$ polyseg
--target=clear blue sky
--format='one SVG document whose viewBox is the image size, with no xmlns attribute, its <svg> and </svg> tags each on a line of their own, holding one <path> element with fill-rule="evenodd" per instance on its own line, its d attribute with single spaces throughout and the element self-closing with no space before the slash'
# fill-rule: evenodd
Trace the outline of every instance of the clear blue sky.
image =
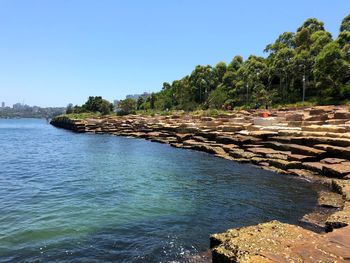
<svg viewBox="0 0 350 263">
<path fill-rule="evenodd" d="M 82 104 L 89 95 L 101 95 L 109 100 L 124 98 L 128 94 L 155 91 L 160 90 L 164 81 L 170 82 L 189 74 L 196 64 L 214 64 L 220 61 L 229 62 L 235 54 L 239 54 L 246 58 L 250 54 L 264 55 L 263 50 L 266 44 L 273 42 L 279 34 L 285 31 L 294 31 L 306 18 L 315 17 L 324 22 L 326 28 L 336 38 L 341 20 L 350 12 L 350 0 L 290 0 L 286 1 L 272 0 L 136 0 L 0 0 L 0 102 L 5 101 L 7 105 L 23 101 L 28 105 L 51 106 L 64 106 L 69 103 Z"/>
</svg>

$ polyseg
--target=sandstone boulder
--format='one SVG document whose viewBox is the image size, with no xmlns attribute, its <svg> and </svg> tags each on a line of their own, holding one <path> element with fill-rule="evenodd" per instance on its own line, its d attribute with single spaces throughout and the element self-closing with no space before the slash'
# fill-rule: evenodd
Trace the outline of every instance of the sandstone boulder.
<svg viewBox="0 0 350 263">
<path fill-rule="evenodd" d="M 263 224 L 235 229 L 231 229 L 224 233 L 211 235 L 210 240 L 210 244 L 212 251 L 212 259 L 213 263 L 224 262 L 239 262 L 237 263 L 248 262 L 343 262 L 350 257 L 350 240 L 348 237 L 350 234 L 350 228 L 341 229 L 329 234 L 319 235 L 300 227 L 281 223 L 277 221 L 273 221 Z"/>
</svg>

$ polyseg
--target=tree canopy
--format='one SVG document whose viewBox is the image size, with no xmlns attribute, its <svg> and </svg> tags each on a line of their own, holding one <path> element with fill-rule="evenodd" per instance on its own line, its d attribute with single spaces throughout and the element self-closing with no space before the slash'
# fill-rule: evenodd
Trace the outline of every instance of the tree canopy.
<svg viewBox="0 0 350 263">
<path fill-rule="evenodd" d="M 350 13 L 342 21 L 339 34 L 335 40 L 331 34 L 325 30 L 324 23 L 314 18 L 309 18 L 294 32 L 285 32 L 279 35 L 277 39 L 265 48 L 266 57 L 250 56 L 245 60 L 239 55 L 235 56 L 230 63 L 220 62 L 214 66 L 208 65 L 197 65 L 190 74 L 171 83 L 164 83 L 161 91 L 153 94 L 146 100 L 137 102 L 136 109 L 154 109 L 159 110 L 174 109 L 187 110 L 244 106 L 251 107 L 257 103 L 272 104 L 294 103 L 303 100 L 303 88 L 305 88 L 305 99 L 320 103 L 336 103 L 349 98 L 350 90 Z"/>
<path fill-rule="evenodd" d="M 72 107 L 71 103 L 67 106 L 66 113 L 77 113 L 88 112 L 101 113 L 102 115 L 106 115 L 112 112 L 114 107 L 113 108 L 113 104 L 99 96 L 89 96 L 88 100 L 81 106 L 75 105 L 77 106 Z"/>
</svg>

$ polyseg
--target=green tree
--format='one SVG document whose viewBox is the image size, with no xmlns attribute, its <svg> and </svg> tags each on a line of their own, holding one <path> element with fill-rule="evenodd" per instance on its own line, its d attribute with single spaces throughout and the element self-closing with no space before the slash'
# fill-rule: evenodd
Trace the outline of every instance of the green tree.
<svg viewBox="0 0 350 263">
<path fill-rule="evenodd" d="M 221 109 L 228 98 L 227 94 L 223 88 L 223 86 L 220 86 L 214 90 L 210 92 L 208 100 L 208 107 L 211 108 Z"/>
<path fill-rule="evenodd" d="M 226 71 L 222 78 L 222 82 L 218 86 L 222 85 L 223 90 L 227 93 L 227 96 L 231 99 L 232 103 L 236 102 L 240 99 L 238 99 L 239 95 L 237 91 L 237 84 L 240 80 L 238 74 L 238 70 L 242 67 L 243 63 L 243 58 L 240 56 L 235 56 L 228 66 Z"/>
<path fill-rule="evenodd" d="M 251 98 L 254 91 L 258 86 L 264 86 L 267 82 L 268 70 L 266 62 L 264 58 L 251 55 L 243 64 L 241 68 L 237 72 L 243 82 L 237 84 L 241 90 L 246 88 L 246 103 L 250 103 L 252 102 Z"/>
<path fill-rule="evenodd" d="M 206 100 L 210 91 L 216 88 L 218 84 L 218 78 L 216 74 L 214 69 L 209 65 L 205 66 L 197 65 L 189 77 L 189 84 L 191 89 L 191 93 L 193 93 L 195 102 L 202 105 Z"/>
<path fill-rule="evenodd" d="M 350 32 L 350 14 L 348 14 L 342 21 L 340 28 L 340 32 Z"/>
<path fill-rule="evenodd" d="M 153 93 L 152 93 L 149 98 L 150 106 L 151 109 L 155 109 L 156 95 Z"/>
<path fill-rule="evenodd" d="M 236 71 L 241 67 L 243 63 L 243 59 L 242 57 L 237 55 L 237 56 L 234 57 L 230 63 L 227 68 L 227 70 L 231 70 Z"/>
<path fill-rule="evenodd" d="M 69 103 L 66 108 L 66 114 L 70 114 L 74 112 L 73 105 L 72 103 Z"/>
<path fill-rule="evenodd" d="M 128 99 L 120 100 L 118 103 L 118 114 L 121 115 L 134 114 L 136 109 L 137 104 L 135 100 L 130 98 L 126 98 Z"/>
<path fill-rule="evenodd" d="M 145 101 L 143 96 L 139 96 L 141 97 L 138 97 L 137 104 L 137 110 L 143 109 L 142 108 L 142 107 Z"/>
<path fill-rule="evenodd" d="M 350 64 L 346 61 L 344 56 L 339 46 L 336 42 L 331 42 L 325 46 L 316 58 L 314 71 L 317 81 L 317 86 L 321 91 L 322 98 L 325 100 L 333 99 L 337 99 L 341 98 L 341 88 L 345 81 L 349 79 L 350 75 Z"/>
<path fill-rule="evenodd" d="M 222 62 L 217 63 L 214 69 L 214 73 L 215 73 L 219 83 L 222 83 L 223 77 L 226 72 L 227 68 L 226 63 Z"/>
<path fill-rule="evenodd" d="M 308 29 L 308 30 L 310 34 L 314 33 L 318 31 L 325 31 L 324 24 L 323 22 L 319 21 L 315 18 L 308 18 L 302 25 L 302 26 L 297 29 L 297 32 L 299 32 L 303 30 L 304 29 Z"/>
<path fill-rule="evenodd" d="M 113 112 L 113 104 L 104 99 L 100 96 L 89 96 L 89 97 L 86 103 L 82 105 L 82 107 L 85 111 L 92 112 L 99 112 L 103 114 L 104 115 L 109 114 L 112 110 Z"/>
</svg>

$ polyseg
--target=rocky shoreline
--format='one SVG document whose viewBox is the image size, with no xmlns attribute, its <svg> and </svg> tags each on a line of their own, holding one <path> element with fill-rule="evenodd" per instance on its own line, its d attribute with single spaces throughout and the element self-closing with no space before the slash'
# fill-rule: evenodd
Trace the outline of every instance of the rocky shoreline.
<svg viewBox="0 0 350 263">
<path fill-rule="evenodd" d="M 345 251 L 350 248 L 350 236 L 343 242 L 338 240 L 337 245 L 341 248 L 319 249 L 322 243 L 326 248 L 328 243 L 337 238 L 342 240 L 343 234 L 349 235 L 350 215 L 350 113 L 348 108 L 339 106 L 271 110 L 269 118 L 260 118 L 262 111 L 242 111 L 232 112 L 214 117 L 199 115 L 175 114 L 167 116 L 148 116 L 132 115 L 120 117 L 115 116 L 78 120 L 63 116 L 51 120 L 52 125 L 77 132 L 106 133 L 121 136 L 128 136 L 147 139 L 152 141 L 169 144 L 174 147 L 204 151 L 225 159 L 248 163 L 283 174 L 295 175 L 315 183 L 321 184 L 328 189 L 319 191 L 318 206 L 311 214 L 305 215 L 302 221 L 328 232 L 341 228 L 333 233 L 319 235 L 305 229 L 275 221 L 255 226 L 232 230 L 211 236 L 211 248 L 214 262 L 282 262 L 281 258 L 299 259 L 316 258 L 321 255 L 320 259 L 329 258 L 341 261 L 350 257 Z M 312 244 L 308 249 L 309 253 L 300 253 L 303 248 L 302 243 Z M 286 244 L 294 249 L 285 250 Z M 298 236 L 295 246 L 294 235 Z M 280 255 L 274 258 L 270 255 Z M 276 242 L 280 246 L 273 246 Z"/>
</svg>

